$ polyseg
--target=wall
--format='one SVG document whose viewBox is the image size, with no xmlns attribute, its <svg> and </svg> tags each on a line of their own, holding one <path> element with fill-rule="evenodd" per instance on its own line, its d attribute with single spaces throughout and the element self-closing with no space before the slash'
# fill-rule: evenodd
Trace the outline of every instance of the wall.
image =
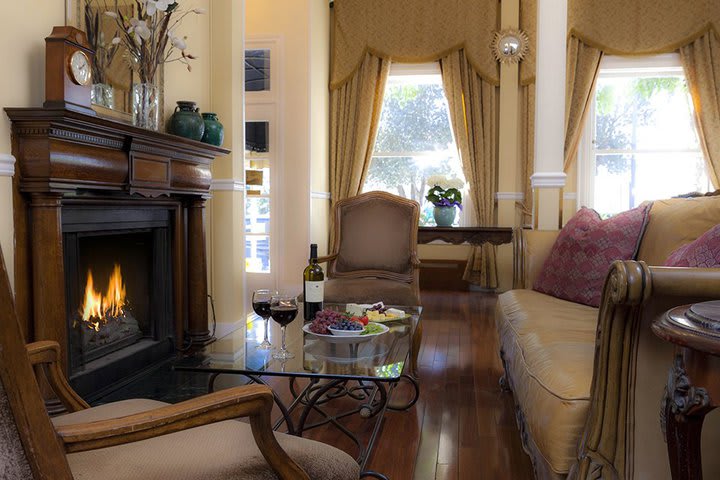
<svg viewBox="0 0 720 480">
<path fill-rule="evenodd" d="M 282 53 L 281 117 L 278 127 L 280 142 L 280 184 L 275 192 L 280 192 L 280 201 L 275 214 L 279 215 L 281 230 L 275 234 L 280 236 L 277 272 L 278 288 L 293 293 L 301 292 L 301 273 L 306 263 L 311 240 L 321 245 L 321 251 L 326 249 L 325 219 L 327 215 L 326 199 L 311 200 L 311 188 L 322 193 L 327 191 L 327 104 L 328 62 L 327 37 L 328 7 L 326 2 L 315 0 L 246 0 L 246 38 L 259 37 L 280 37 Z"/>
<path fill-rule="evenodd" d="M 3 27 L 0 31 L 0 42 L 8 47 L 3 50 L 3 74 L 0 78 L 0 106 L 7 107 L 41 106 L 44 100 L 45 50 L 44 38 L 49 35 L 54 25 L 64 25 L 65 17 L 65 6 L 62 0 L 29 0 L 21 2 L 3 2 Z M 12 186 L 11 177 L 0 175 L 0 242 L 9 272 L 11 283 L 14 283 L 14 233 L 12 213 Z M 11 154 L 10 123 L 3 111 L 0 115 L 0 158 Z M 28 12 L 32 12 L 32 21 L 28 21 Z"/>
</svg>

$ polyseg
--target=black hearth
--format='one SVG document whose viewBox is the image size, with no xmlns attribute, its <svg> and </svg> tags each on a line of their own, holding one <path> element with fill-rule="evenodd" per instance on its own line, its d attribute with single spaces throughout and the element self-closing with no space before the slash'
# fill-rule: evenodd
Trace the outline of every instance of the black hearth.
<svg viewBox="0 0 720 480">
<path fill-rule="evenodd" d="M 172 212 L 167 207 L 142 205 L 113 206 L 80 204 L 64 206 L 62 219 L 67 313 L 69 374 L 71 383 L 81 396 L 92 396 L 170 356 L 174 350 L 174 319 L 173 315 L 171 253 Z"/>
</svg>

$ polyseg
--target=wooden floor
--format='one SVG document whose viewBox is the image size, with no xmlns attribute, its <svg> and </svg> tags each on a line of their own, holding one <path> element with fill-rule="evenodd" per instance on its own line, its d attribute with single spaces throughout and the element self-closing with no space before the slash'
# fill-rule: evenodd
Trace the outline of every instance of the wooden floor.
<svg viewBox="0 0 720 480">
<path fill-rule="evenodd" d="M 423 340 L 419 356 L 419 379 L 421 394 L 418 402 L 408 411 L 386 413 L 379 438 L 367 468 L 384 474 L 391 480 L 444 480 L 448 479 L 467 480 L 528 480 L 533 478 L 529 458 L 523 451 L 515 421 L 512 394 L 501 392 L 498 383 L 501 372 L 494 322 L 495 296 L 483 293 L 423 291 Z M 174 371 L 168 366 L 102 399 L 99 403 L 137 397 L 153 398 L 173 403 L 204 394 L 207 390 L 208 375 Z M 336 429 L 323 427 L 302 435 L 341 448 L 356 457 L 358 448 Z M 346 426 L 368 438 L 374 423 L 356 415 L 342 420 Z M 291 398 L 286 379 L 276 377 L 268 382 L 287 404 Z M 222 375 L 215 386 L 221 388 L 237 384 L 242 377 L 235 375 Z M 393 399 L 409 395 L 409 389 L 401 386 L 393 395 Z"/>
<path fill-rule="evenodd" d="M 391 480 L 444 480 L 448 479 L 469 480 L 521 480 L 533 478 L 530 460 L 522 450 L 519 433 L 515 423 L 512 394 L 501 392 L 498 383 L 501 372 L 494 322 L 495 295 L 474 292 L 449 292 L 423 291 L 423 341 L 419 356 L 420 400 L 408 412 L 386 412 L 381 434 L 367 468 L 383 473 Z M 358 451 L 343 435 L 333 429 L 324 428 L 308 432 L 305 436 L 338 446 L 354 455 Z M 372 423 L 354 418 L 347 426 L 360 431 L 367 425 L 366 437 Z M 290 398 L 284 383 L 276 383 L 274 388 Z M 397 391 L 398 396 L 407 392 Z"/>
</svg>

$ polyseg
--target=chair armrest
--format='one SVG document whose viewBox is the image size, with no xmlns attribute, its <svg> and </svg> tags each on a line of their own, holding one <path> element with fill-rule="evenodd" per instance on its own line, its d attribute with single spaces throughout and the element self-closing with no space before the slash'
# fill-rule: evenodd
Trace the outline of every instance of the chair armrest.
<svg viewBox="0 0 720 480">
<path fill-rule="evenodd" d="M 609 477 L 628 478 L 630 471 L 638 472 L 638 466 L 625 464 L 634 461 L 639 438 L 634 440 L 638 415 L 634 408 L 642 391 L 636 390 L 641 351 L 641 338 L 649 338 L 660 343 L 650 332 L 650 325 L 654 317 L 670 308 L 699 301 L 715 299 L 720 291 L 720 269 L 649 267 L 642 261 L 615 261 L 611 267 L 605 282 L 599 311 L 589 411 L 582 437 L 579 441 L 577 463 L 574 469 L 579 473 L 572 478 Z M 657 363 L 657 358 L 644 359 L 657 364 L 659 389 L 670 365 L 669 356 L 667 365 Z M 657 397 L 650 400 L 660 403 L 659 391 Z M 660 431 L 657 422 L 652 428 Z M 642 439 L 645 444 L 650 439 Z"/>
<path fill-rule="evenodd" d="M 249 417 L 253 436 L 261 452 L 272 468 L 282 480 L 309 479 L 306 473 L 282 450 L 273 433 L 270 422 L 270 416 L 273 404 L 272 389 L 263 385 L 246 385 L 216 392 L 183 402 L 119 418 L 80 424 L 57 426 L 56 431 L 68 453 L 98 449 L 142 440 L 221 421 L 241 417 Z"/>
<path fill-rule="evenodd" d="M 31 365 L 36 366 L 36 365 L 45 366 L 44 370 L 49 384 L 53 391 L 68 411 L 73 412 L 89 408 L 89 406 L 72 388 L 67 381 L 65 376 L 61 370 L 59 365 L 60 353 L 60 348 L 58 343 L 54 341 L 39 341 L 25 345 Z"/>
<path fill-rule="evenodd" d="M 338 255 L 338 253 L 334 253 L 326 256 L 318 257 L 317 262 L 319 263 L 323 263 L 331 261 L 336 259 Z"/>
<path fill-rule="evenodd" d="M 559 231 L 531 230 L 518 228 L 514 230 L 513 239 L 514 258 L 513 281 L 513 288 L 530 288 L 539 274 L 557 238 Z"/>
</svg>

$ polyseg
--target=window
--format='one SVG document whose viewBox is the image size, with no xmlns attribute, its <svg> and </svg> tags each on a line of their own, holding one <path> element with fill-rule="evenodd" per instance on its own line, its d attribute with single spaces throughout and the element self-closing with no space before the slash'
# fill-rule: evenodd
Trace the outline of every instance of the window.
<svg viewBox="0 0 720 480">
<path fill-rule="evenodd" d="M 707 192 L 710 186 L 693 119 L 693 108 L 678 54 L 671 54 L 640 58 L 605 57 L 602 62 L 581 150 L 581 160 L 579 169 L 581 202 L 596 209 L 604 217 L 634 207 L 647 200 L 666 198 L 689 192 Z"/>
<path fill-rule="evenodd" d="M 418 65 L 393 64 L 384 95 L 380 124 L 371 162 L 363 191 L 380 190 L 418 201 L 421 206 L 420 225 L 435 225 L 432 216 L 432 205 L 424 199 L 427 190 L 426 179 L 432 175 L 444 175 L 464 179 L 456 145 L 451 128 L 446 97 L 443 90 L 439 66 L 435 63 Z M 463 224 L 462 212 L 455 221 Z M 468 198 L 464 191 L 463 199 Z"/>
</svg>

